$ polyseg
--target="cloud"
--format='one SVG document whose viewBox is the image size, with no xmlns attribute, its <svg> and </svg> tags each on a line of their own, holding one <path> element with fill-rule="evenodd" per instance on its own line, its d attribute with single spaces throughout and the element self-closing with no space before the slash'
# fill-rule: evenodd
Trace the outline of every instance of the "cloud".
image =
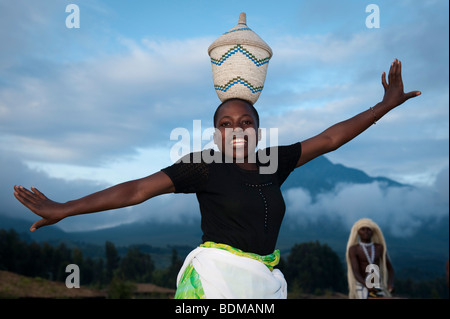
<svg viewBox="0 0 450 319">
<path fill-rule="evenodd" d="M 196 98 L 208 92 L 215 94 L 210 88 L 210 66 L 202 48 L 207 47 L 208 39 L 193 39 L 184 41 L 177 40 L 159 43 L 144 40 L 141 44 L 127 44 L 129 50 L 125 53 L 67 65 L 51 65 L 53 78 L 14 75 L 14 87 L 0 87 L 0 123 L 7 134 L 2 134 L 2 148 L 15 151 L 27 160 L 73 163 L 85 163 L 122 153 L 133 153 L 136 148 L 168 142 L 171 129 L 192 121 L 192 116 L 198 116 L 214 102 Z"/>
<path fill-rule="evenodd" d="M 26 1 L 18 1 L 13 5 L 1 0 L 0 42 L 7 50 L 0 51 L 0 150 L 16 153 L 22 160 L 75 165 L 100 165 L 123 155 L 136 155 L 139 148 L 167 145 L 171 130 L 176 127 L 188 127 L 193 118 L 209 120 L 218 101 L 211 84 L 210 65 L 206 50 L 213 38 L 166 39 L 160 40 L 146 37 L 134 39 L 122 35 L 104 21 L 116 15 L 110 8 L 97 2 L 82 3 L 82 27 L 76 31 L 67 29 L 64 24 L 66 3 L 58 1 L 41 1 L 31 4 Z M 210 116 L 206 117 L 204 109 L 211 109 Z"/>
<path fill-rule="evenodd" d="M 397 237 L 408 237 L 412 235 L 423 225 L 427 222 L 436 224 L 449 215 L 449 200 L 448 189 L 449 177 L 447 168 L 442 170 L 432 187 L 387 187 L 377 182 L 369 184 L 341 184 L 334 191 L 320 194 L 314 202 L 304 189 L 298 188 L 290 189 L 285 192 L 287 211 L 286 219 L 294 223 L 305 225 L 325 219 L 331 222 L 338 223 L 350 229 L 356 220 L 367 217 L 377 221 L 381 227 L 388 230 Z"/>
</svg>

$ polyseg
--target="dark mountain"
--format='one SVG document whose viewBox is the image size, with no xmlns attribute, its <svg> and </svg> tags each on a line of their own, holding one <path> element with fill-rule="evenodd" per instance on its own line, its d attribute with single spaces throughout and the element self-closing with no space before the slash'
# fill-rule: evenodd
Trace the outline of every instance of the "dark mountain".
<svg viewBox="0 0 450 319">
<path fill-rule="evenodd" d="M 355 184 L 364 184 L 376 182 L 380 182 L 387 187 L 396 187 L 405 186 L 405 185 L 384 177 L 371 177 L 361 170 L 350 168 L 340 164 L 334 164 L 323 155 L 294 170 L 282 186 L 282 190 L 286 190 L 295 187 L 295 188 L 300 187 L 308 191 L 313 198 L 314 199 L 317 194 L 333 190 L 337 185 L 342 183 Z"/>
</svg>

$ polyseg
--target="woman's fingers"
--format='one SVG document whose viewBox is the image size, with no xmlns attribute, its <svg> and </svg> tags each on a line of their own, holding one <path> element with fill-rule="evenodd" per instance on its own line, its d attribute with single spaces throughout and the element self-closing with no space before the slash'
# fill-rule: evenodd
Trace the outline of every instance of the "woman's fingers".
<svg viewBox="0 0 450 319">
<path fill-rule="evenodd" d="M 31 187 L 31 191 L 21 186 L 14 185 L 14 191 L 15 189 L 14 195 L 20 202 L 34 213 L 42 218 L 34 223 L 30 228 L 30 231 L 33 232 L 37 229 L 44 226 L 51 225 L 57 222 L 61 219 L 55 209 L 55 203 L 50 200 L 42 193 L 35 187 Z"/>
<path fill-rule="evenodd" d="M 26 189 L 21 186 L 14 186 L 15 192 L 14 194 L 15 196 L 20 202 L 28 207 L 29 207 L 29 205 L 34 203 L 35 201 L 33 194 Z"/>
<path fill-rule="evenodd" d="M 37 214 L 39 214 L 38 210 L 41 205 L 43 201 L 48 200 L 42 193 L 33 187 L 32 188 L 33 192 L 21 186 L 14 186 L 14 191 L 15 189 L 14 195 L 22 204 Z"/>
<path fill-rule="evenodd" d="M 15 186 L 14 188 L 18 194 L 22 197 L 27 199 L 32 202 L 36 202 L 36 201 L 48 199 L 42 193 L 35 188 L 33 187 L 31 187 L 31 191 L 21 186 Z"/>
<path fill-rule="evenodd" d="M 35 187 L 31 187 L 31 189 L 39 198 L 43 200 L 47 200 L 48 198 L 36 188 Z"/>
<path fill-rule="evenodd" d="M 385 91 L 388 89 L 388 85 L 386 81 L 386 74 L 384 71 L 382 74 L 381 81 Z"/>
<path fill-rule="evenodd" d="M 394 84 L 403 91 L 402 70 L 402 64 L 400 60 L 395 59 L 394 64 L 394 66 L 392 70 L 393 74 L 392 78 L 393 84 Z M 404 95 L 406 100 L 421 95 L 421 91 L 410 91 L 412 92 L 404 93 Z"/>
<path fill-rule="evenodd" d="M 407 99 L 408 99 L 421 95 L 421 91 L 413 91 L 409 92 L 405 94 L 406 98 Z"/>
<path fill-rule="evenodd" d="M 420 91 L 413 91 L 406 93 L 404 91 L 404 87 L 402 77 L 402 63 L 396 58 L 391 64 L 388 76 L 388 81 L 386 81 L 386 74 L 383 72 L 381 81 L 385 91 L 383 101 L 394 107 L 395 107 L 403 103 L 407 100 L 422 94 Z"/>
<path fill-rule="evenodd" d="M 389 84 L 391 85 L 396 83 L 397 80 L 399 75 L 398 72 L 399 71 L 398 64 L 399 61 L 396 58 L 392 64 L 392 67 L 390 73 L 391 73 L 390 80 Z"/>
<path fill-rule="evenodd" d="M 30 231 L 33 232 L 37 229 L 38 229 L 43 226 L 47 225 L 47 221 L 45 219 L 41 219 L 36 222 L 30 227 Z"/>
<path fill-rule="evenodd" d="M 389 86 L 403 88 L 402 73 L 401 75 L 402 70 L 402 66 L 401 62 L 397 59 L 395 59 L 391 64 L 391 65 L 388 76 L 388 84 L 386 81 L 386 77 L 384 72 L 383 71 L 382 80 L 382 85 L 386 91 Z"/>
<path fill-rule="evenodd" d="M 390 69 L 388 75 L 388 81 L 389 83 L 387 84 L 391 85 L 393 80 L 393 75 L 394 63 L 391 63 Z"/>
</svg>

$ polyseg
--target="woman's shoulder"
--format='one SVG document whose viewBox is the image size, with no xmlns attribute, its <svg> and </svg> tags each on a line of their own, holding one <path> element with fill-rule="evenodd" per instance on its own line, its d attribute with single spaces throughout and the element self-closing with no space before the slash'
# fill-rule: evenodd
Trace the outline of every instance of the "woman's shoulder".
<svg viewBox="0 0 450 319">
<path fill-rule="evenodd" d="M 281 151 L 279 150 L 285 151 L 294 150 L 300 148 L 301 148 L 301 142 L 295 142 L 297 143 L 290 144 L 286 144 L 270 146 L 264 147 L 257 150 L 259 151 Z"/>
<path fill-rule="evenodd" d="M 276 172 L 279 176 L 280 182 L 280 186 L 288 176 L 295 168 L 298 161 L 301 155 L 301 143 L 299 142 L 294 144 L 274 146 L 263 149 L 258 150 L 257 159 L 260 166 L 265 166 L 272 167 L 271 172 Z"/>
</svg>

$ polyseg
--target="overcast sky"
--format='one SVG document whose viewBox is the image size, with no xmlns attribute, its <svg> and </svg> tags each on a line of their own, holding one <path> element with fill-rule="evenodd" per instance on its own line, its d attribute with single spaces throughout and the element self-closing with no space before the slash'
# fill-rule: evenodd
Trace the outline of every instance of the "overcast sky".
<svg viewBox="0 0 450 319">
<path fill-rule="evenodd" d="M 213 113 L 220 102 L 214 90 L 207 48 L 220 35 L 236 25 L 240 12 L 246 12 L 248 25 L 270 45 L 274 53 L 270 61 L 264 90 L 255 106 L 260 114 L 262 128 L 279 128 L 278 144 L 288 144 L 303 140 L 378 103 L 383 97 L 381 74 L 388 71 L 391 62 L 396 58 L 402 61 L 405 91 L 420 90 L 422 95 L 395 109 L 353 141 L 327 156 L 333 162 L 360 169 L 372 176 L 383 176 L 427 189 L 442 185 L 448 189 L 449 137 L 449 30 L 448 1 L 328 0 L 302 1 L 229 1 L 217 5 L 212 1 L 38 0 L 0 0 L 0 183 L 1 199 L 6 214 L 31 217 L 12 196 L 12 185 L 36 186 L 55 200 L 66 201 L 113 184 L 148 175 L 171 164 L 170 151 L 176 142 L 169 137 L 173 129 L 181 127 L 193 132 L 193 120 L 201 120 L 202 130 L 211 127 Z M 103 217 L 87 217 L 92 227 L 112 225 L 140 215 L 129 209 L 118 219 L 109 222 Z M 368 28 L 366 6 L 372 3 L 379 7 L 380 28 Z M 197 208 L 193 197 L 177 197 L 177 205 L 171 201 L 172 218 L 176 219 L 181 207 Z M 79 5 L 80 28 L 67 28 L 68 4 Z M 83 230 L 85 218 L 69 225 Z M 170 196 L 156 200 L 163 207 Z M 448 216 L 448 196 L 443 209 Z"/>
</svg>

